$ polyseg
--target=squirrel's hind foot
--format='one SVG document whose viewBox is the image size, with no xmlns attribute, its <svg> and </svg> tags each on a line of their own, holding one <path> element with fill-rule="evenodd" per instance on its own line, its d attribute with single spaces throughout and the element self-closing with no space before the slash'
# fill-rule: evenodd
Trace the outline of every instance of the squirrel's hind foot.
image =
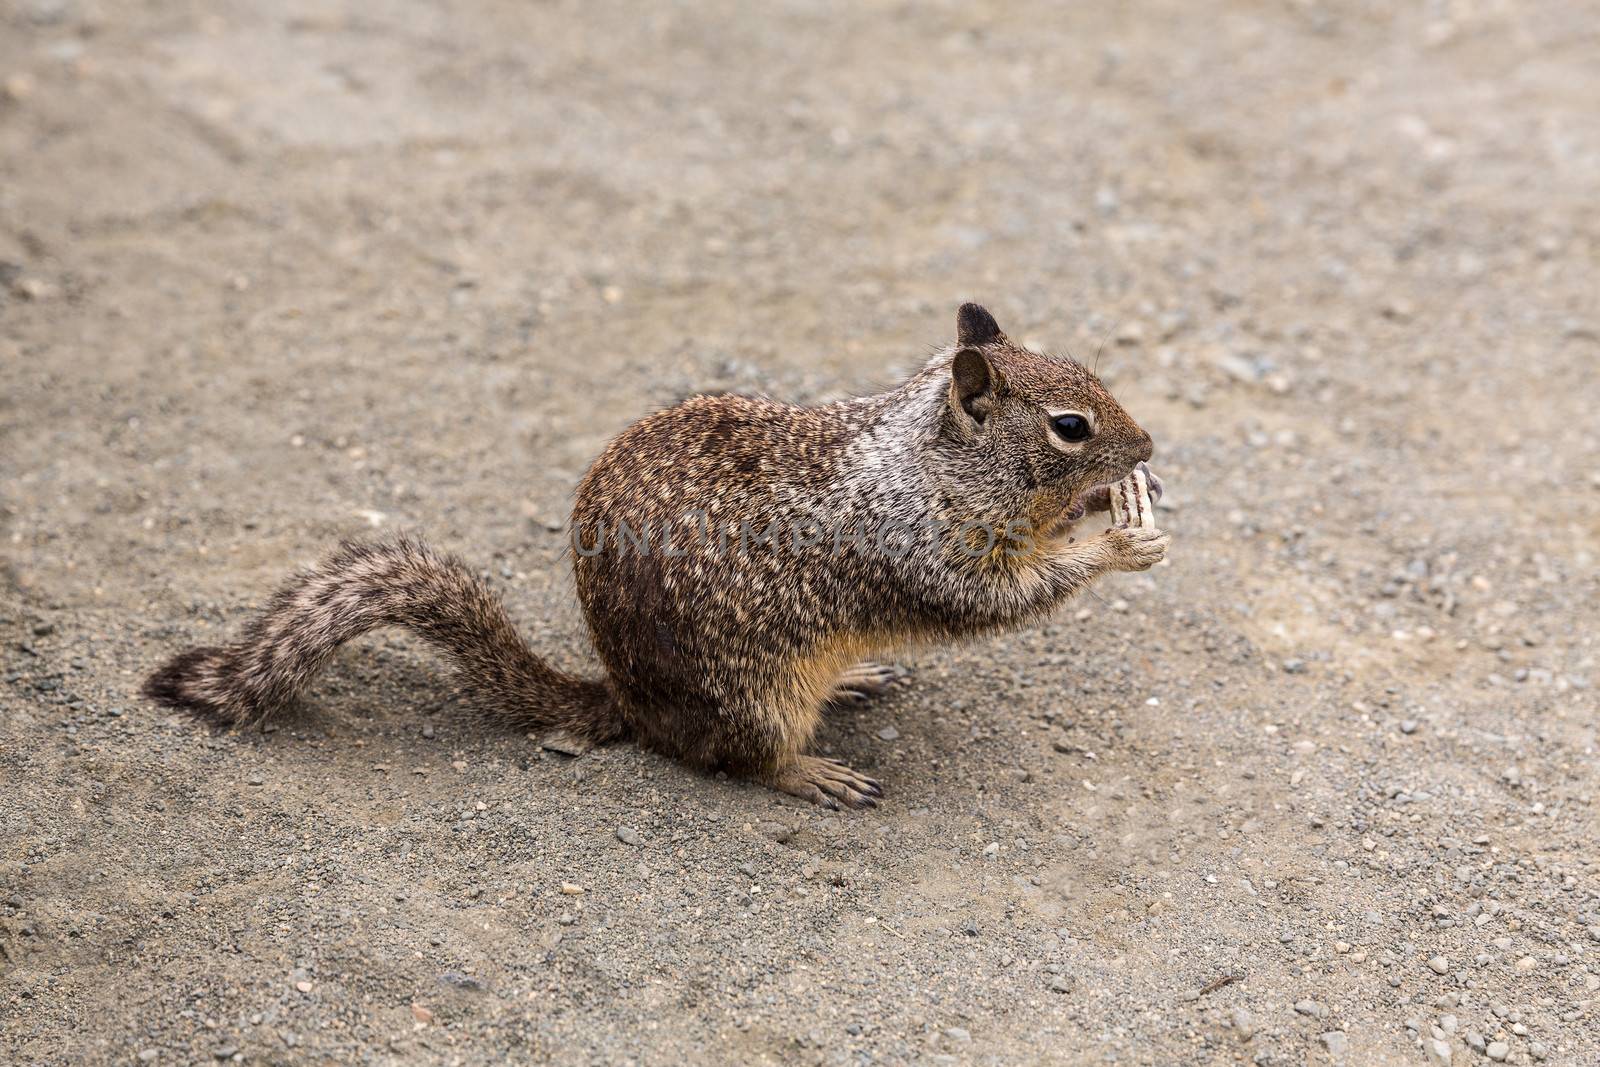
<svg viewBox="0 0 1600 1067">
<path fill-rule="evenodd" d="M 836 811 L 842 805 L 855 809 L 877 807 L 877 799 L 883 796 L 882 787 L 876 780 L 856 772 L 840 761 L 819 757 L 802 755 L 786 766 L 766 777 L 764 782 L 773 788 Z"/>
<path fill-rule="evenodd" d="M 836 681 L 827 701 L 830 706 L 840 707 L 859 706 L 889 691 L 897 680 L 907 675 L 904 670 L 895 666 L 863 661 L 845 671 Z"/>
</svg>

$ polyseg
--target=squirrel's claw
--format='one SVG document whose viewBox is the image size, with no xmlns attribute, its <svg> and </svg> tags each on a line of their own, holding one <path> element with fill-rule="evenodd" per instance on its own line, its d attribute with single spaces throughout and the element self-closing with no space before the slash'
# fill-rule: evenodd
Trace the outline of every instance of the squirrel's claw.
<svg viewBox="0 0 1600 1067">
<path fill-rule="evenodd" d="M 1160 480 L 1150 468 L 1147 462 L 1141 461 L 1137 466 L 1145 473 L 1151 504 L 1153 505 L 1159 502 L 1163 494 L 1163 486 Z"/>
<path fill-rule="evenodd" d="M 827 700 L 829 706 L 860 706 L 890 690 L 895 682 L 905 674 L 902 670 L 893 666 L 865 661 L 852 667 L 841 674 Z"/>
<path fill-rule="evenodd" d="M 875 808 L 883 792 L 881 785 L 875 780 L 860 774 L 839 761 L 811 756 L 801 756 L 793 763 L 769 777 L 767 781 L 773 788 L 834 810 L 843 805 L 854 809 Z"/>
</svg>

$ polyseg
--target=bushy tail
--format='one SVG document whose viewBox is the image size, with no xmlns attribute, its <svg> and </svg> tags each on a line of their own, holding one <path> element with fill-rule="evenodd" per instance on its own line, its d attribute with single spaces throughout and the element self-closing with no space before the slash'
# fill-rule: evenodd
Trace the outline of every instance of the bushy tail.
<svg viewBox="0 0 1600 1067">
<path fill-rule="evenodd" d="M 146 681 L 144 695 L 162 704 L 188 709 L 226 723 L 260 722 L 288 704 L 342 644 L 378 627 L 400 626 L 420 635 L 456 664 L 468 688 L 488 713 L 513 725 L 561 730 L 592 743 L 611 740 L 623 732 L 620 718 L 605 683 L 560 673 L 531 651 L 510 621 L 498 596 L 460 562 L 416 540 L 403 538 L 386 543 L 347 543 L 324 562 L 289 581 L 232 645 L 192 649 L 174 658 Z"/>
</svg>

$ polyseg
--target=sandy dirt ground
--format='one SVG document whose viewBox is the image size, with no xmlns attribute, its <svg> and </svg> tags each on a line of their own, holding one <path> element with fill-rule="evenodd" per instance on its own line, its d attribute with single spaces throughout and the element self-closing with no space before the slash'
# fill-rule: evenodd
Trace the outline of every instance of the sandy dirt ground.
<svg viewBox="0 0 1600 1067">
<path fill-rule="evenodd" d="M 1593 4 L 1272 2 L 1081 4 L 209 2 L 6 0 L 0 22 L 0 1062 L 22 1064 L 389 1063 L 1304 1064 L 1600 1062 L 1600 782 L 1595 753 L 1600 531 L 1600 12 Z M 573 760 L 475 724 L 438 661 L 409 637 L 379 634 L 343 651 L 294 718 L 271 733 L 215 733 L 139 699 L 140 678 L 175 648 L 228 634 L 283 576 L 344 537 L 416 530 L 484 568 L 538 648 L 569 668 L 588 664 L 561 529 L 577 479 L 608 437 L 647 411 L 696 390 L 750 390 L 808 403 L 882 387 L 951 338 L 957 303 L 982 300 L 1013 337 L 1090 360 L 1155 438 L 1173 546 L 1166 566 L 1110 579 L 1042 627 L 904 659 L 912 677 L 885 701 L 831 718 L 822 745 L 886 783 L 878 812 L 834 814 L 620 746 Z"/>
</svg>

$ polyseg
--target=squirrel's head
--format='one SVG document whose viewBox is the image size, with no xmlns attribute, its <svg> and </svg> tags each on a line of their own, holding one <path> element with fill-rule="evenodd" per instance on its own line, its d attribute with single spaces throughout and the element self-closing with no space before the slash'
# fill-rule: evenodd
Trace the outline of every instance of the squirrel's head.
<svg viewBox="0 0 1600 1067">
<path fill-rule="evenodd" d="M 1041 355 L 1008 341 L 989 311 L 971 302 L 958 309 L 957 346 L 949 364 L 949 389 L 941 446 L 964 472 L 960 479 L 1004 498 L 1038 524 L 1080 511 L 1084 497 L 1096 487 L 1119 481 L 1152 455 L 1152 441 L 1090 370 L 1071 358 Z"/>
</svg>

